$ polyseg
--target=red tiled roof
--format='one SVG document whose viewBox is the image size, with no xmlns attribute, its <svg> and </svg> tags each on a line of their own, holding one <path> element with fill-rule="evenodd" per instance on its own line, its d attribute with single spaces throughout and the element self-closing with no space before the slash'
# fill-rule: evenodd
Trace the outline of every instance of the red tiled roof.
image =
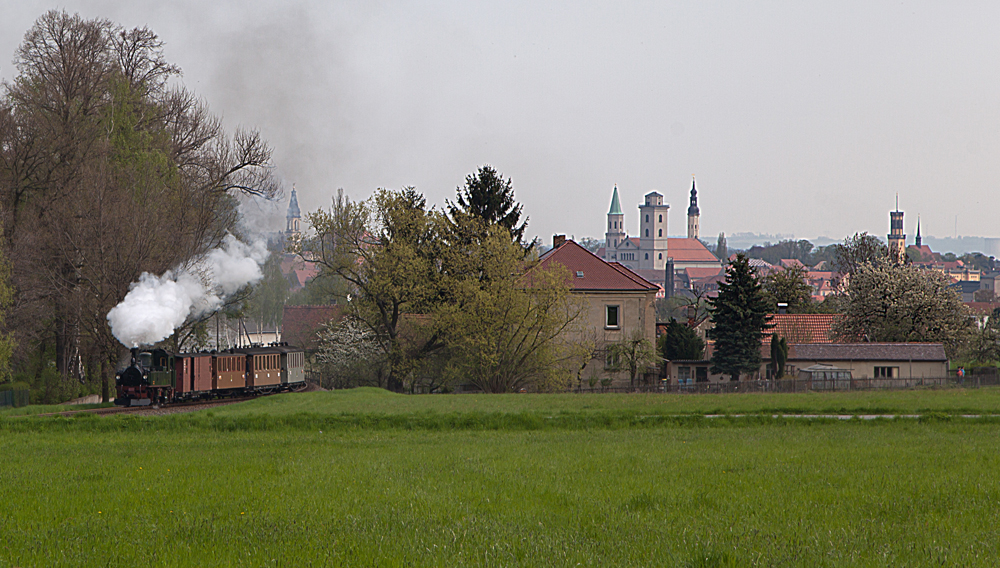
<svg viewBox="0 0 1000 568">
<path fill-rule="evenodd" d="M 644 279 L 624 266 L 614 262 L 606 262 L 570 239 L 563 244 L 548 251 L 543 255 L 537 269 L 544 269 L 552 263 L 559 263 L 571 272 L 571 284 L 575 290 L 640 291 L 659 290 L 657 285 Z"/>
<path fill-rule="evenodd" d="M 794 266 L 804 268 L 806 267 L 797 259 L 780 259 L 780 263 L 782 267 L 788 268 Z"/>
<path fill-rule="evenodd" d="M 973 313 L 982 314 L 992 314 L 993 309 L 1000 308 L 1000 303 L 996 302 L 966 302 L 965 304 Z"/>
<path fill-rule="evenodd" d="M 684 269 L 689 278 L 693 280 L 715 276 L 723 272 L 723 268 L 721 266 L 717 267 L 689 267 Z"/>
<path fill-rule="evenodd" d="M 770 322 L 775 324 L 775 327 L 765 332 L 764 343 L 769 349 L 770 341 L 770 335 L 776 333 L 790 344 L 834 343 L 830 336 L 830 329 L 838 314 L 772 314 Z"/>
<path fill-rule="evenodd" d="M 692 262 L 719 262 L 718 258 L 710 251 L 706 247 L 700 240 L 692 238 L 667 238 L 667 250 L 668 256 L 672 257 L 675 263 Z"/>
<path fill-rule="evenodd" d="M 339 321 L 344 313 L 340 305 L 297 305 L 295 306 L 285 306 L 283 311 L 282 332 L 283 341 L 307 349 L 314 349 L 316 342 L 316 332 L 326 323 L 332 320 Z"/>
<path fill-rule="evenodd" d="M 694 262 L 713 262 L 721 264 L 718 258 L 710 251 L 705 246 L 702 242 L 697 239 L 677 238 L 667 238 L 667 254 L 674 259 L 675 263 Z M 638 249 L 641 241 L 638 237 L 632 237 L 627 240 Z M 600 247 L 596 252 L 597 257 L 602 257 L 606 256 L 607 251 L 606 247 Z"/>
</svg>

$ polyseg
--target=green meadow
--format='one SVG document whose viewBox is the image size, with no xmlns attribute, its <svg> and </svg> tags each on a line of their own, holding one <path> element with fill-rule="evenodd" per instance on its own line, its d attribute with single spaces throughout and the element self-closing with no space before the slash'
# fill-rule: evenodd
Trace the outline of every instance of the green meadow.
<svg viewBox="0 0 1000 568">
<path fill-rule="evenodd" d="M 710 396 L 608 395 L 404 396 L 369 390 L 282 395 L 196 413 L 151 417 L 120 416 L 65 418 L 0 416 L 0 567 L 66 566 L 995 566 L 1000 546 L 1000 420 L 955 418 L 955 413 L 994 413 L 1000 400 L 995 389 L 818 395 L 734 395 Z M 922 412 L 925 418 L 874 421 L 774 419 L 766 413 L 793 409 L 803 412 Z M 698 416 L 705 413 L 766 414 L 718 419 Z"/>
</svg>

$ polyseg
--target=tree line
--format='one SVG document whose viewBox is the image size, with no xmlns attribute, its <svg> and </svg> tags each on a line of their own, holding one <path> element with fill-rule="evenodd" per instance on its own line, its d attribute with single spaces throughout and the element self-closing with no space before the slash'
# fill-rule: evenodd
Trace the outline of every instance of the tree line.
<svg viewBox="0 0 1000 568">
<path fill-rule="evenodd" d="M 5 374 L 46 389 L 73 391 L 73 385 L 100 383 L 105 398 L 123 348 L 111 335 L 105 317 L 143 271 L 159 274 L 219 245 L 227 233 L 237 234 L 238 196 L 274 197 L 279 189 L 272 175 L 270 149 L 258 132 L 242 128 L 229 135 L 202 100 L 173 81 L 182 71 L 163 57 L 163 42 L 147 27 L 128 29 L 108 20 L 53 10 L 40 17 L 25 35 L 14 56 L 17 77 L 0 85 L 0 220 L 3 226 L 4 276 L 11 289 L 0 294 L 8 309 L 0 357 L 5 359 Z"/>
</svg>

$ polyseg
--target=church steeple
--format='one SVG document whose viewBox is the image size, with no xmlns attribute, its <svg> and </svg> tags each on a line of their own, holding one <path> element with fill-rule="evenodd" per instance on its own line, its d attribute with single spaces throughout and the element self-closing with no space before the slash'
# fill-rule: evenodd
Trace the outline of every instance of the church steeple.
<svg viewBox="0 0 1000 568">
<path fill-rule="evenodd" d="M 286 242 L 298 241 L 300 237 L 300 229 L 301 215 L 294 184 L 293 185 L 290 200 L 286 216 Z"/>
<path fill-rule="evenodd" d="M 608 215 L 622 215 L 623 213 L 620 206 L 619 196 L 616 183 L 613 191 L 613 195 L 610 209 Z"/>
<path fill-rule="evenodd" d="M 694 174 L 692 177 L 692 185 L 690 195 L 690 204 L 687 213 L 688 217 L 687 236 L 689 238 L 697 239 L 699 236 L 699 226 L 700 210 L 697 203 L 697 192 Z"/>
<path fill-rule="evenodd" d="M 920 218 L 918 214 L 918 221 L 916 231 L 915 242 L 915 246 L 919 249 L 922 245 L 922 241 L 920 229 Z"/>
<path fill-rule="evenodd" d="M 609 250 L 612 250 L 627 237 L 624 228 L 624 216 L 621 209 L 617 185 L 614 186 L 610 210 L 607 216 L 607 226 L 605 247 Z"/>
</svg>

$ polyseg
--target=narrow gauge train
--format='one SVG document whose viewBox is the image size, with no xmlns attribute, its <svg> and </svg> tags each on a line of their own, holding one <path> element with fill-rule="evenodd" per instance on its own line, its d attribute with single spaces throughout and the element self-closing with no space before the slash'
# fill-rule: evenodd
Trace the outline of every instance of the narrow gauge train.
<svg viewBox="0 0 1000 568">
<path fill-rule="evenodd" d="M 145 351 L 131 349 L 131 363 L 116 375 L 116 406 L 139 406 L 189 400 L 297 390 L 305 387 L 303 350 L 283 344 L 273 344 L 265 347 L 236 348 L 219 352 L 185 353 L 176 354 L 160 349 Z"/>
</svg>

